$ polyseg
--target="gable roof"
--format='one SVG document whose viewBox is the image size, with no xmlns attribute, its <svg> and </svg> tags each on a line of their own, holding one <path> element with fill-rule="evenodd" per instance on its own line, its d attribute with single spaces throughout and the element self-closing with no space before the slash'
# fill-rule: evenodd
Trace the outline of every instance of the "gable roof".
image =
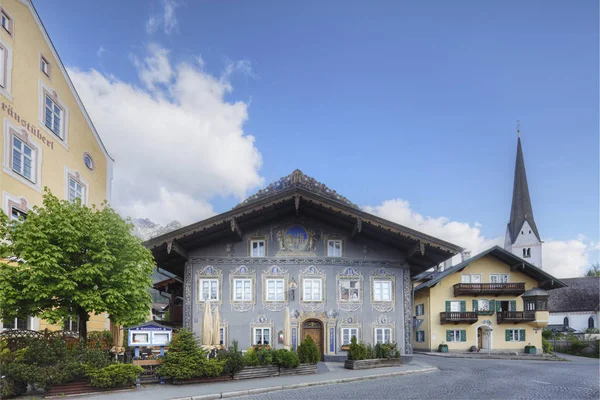
<svg viewBox="0 0 600 400">
<path fill-rule="evenodd" d="M 33 4 L 32 0 L 17 0 L 29 9 L 41 32 L 52 54 L 57 61 L 57 65 L 68 85 L 88 125 L 107 160 L 107 164 L 114 160 L 110 155 L 98 133 L 82 101 L 77 92 L 55 47 L 53 44 L 43 23 Z M 107 191 L 107 197 L 110 195 Z"/>
<path fill-rule="evenodd" d="M 562 280 L 567 286 L 550 292 L 548 306 L 550 312 L 592 311 L 597 312 L 600 305 L 600 277 L 583 277 L 579 278 L 567 278 Z"/>
<path fill-rule="evenodd" d="M 355 204 L 324 185 L 296 170 L 290 175 L 252 196 L 229 211 L 151 239 L 145 242 L 146 247 L 151 249 L 159 268 L 183 277 L 184 264 L 187 260 L 187 252 L 217 242 L 228 243 L 241 241 L 244 232 L 248 232 L 258 228 L 267 221 L 295 215 L 318 219 L 347 232 L 349 236 L 360 235 L 379 242 L 396 249 L 406 254 L 412 274 L 418 274 L 442 262 L 460 252 L 462 248 L 442 240 L 362 211 Z"/>
<path fill-rule="evenodd" d="M 511 244 L 515 243 L 519 232 L 522 228 L 526 220 L 539 241 L 541 240 L 534 218 L 528 186 L 520 137 L 518 139 L 517 151 L 515 167 L 513 193 L 510 218 L 508 225 L 508 231 L 510 236 Z"/>
<path fill-rule="evenodd" d="M 551 275 L 513 254 L 498 246 L 495 246 L 478 254 L 461 263 L 451 267 L 434 276 L 432 279 L 420 284 L 414 288 L 415 292 L 422 289 L 432 287 L 446 277 L 458 271 L 460 271 L 472 263 L 485 256 L 491 256 L 519 271 L 537 280 L 540 284 L 539 286 L 546 290 L 564 287 L 565 284 Z"/>
</svg>

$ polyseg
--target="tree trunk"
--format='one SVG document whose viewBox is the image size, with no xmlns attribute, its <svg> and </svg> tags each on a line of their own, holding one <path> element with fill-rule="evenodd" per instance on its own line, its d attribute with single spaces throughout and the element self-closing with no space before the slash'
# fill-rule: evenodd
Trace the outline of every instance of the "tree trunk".
<svg viewBox="0 0 600 400">
<path fill-rule="evenodd" d="M 80 342 L 85 343 L 83 344 L 87 343 L 87 322 L 89 319 L 89 314 L 87 311 L 80 308 L 78 311 L 79 323 L 79 338 Z"/>
</svg>

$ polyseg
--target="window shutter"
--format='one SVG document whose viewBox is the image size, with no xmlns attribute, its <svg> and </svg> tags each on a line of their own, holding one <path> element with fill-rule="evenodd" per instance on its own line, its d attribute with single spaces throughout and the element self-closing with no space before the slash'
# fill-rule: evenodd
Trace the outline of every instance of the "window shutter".
<svg viewBox="0 0 600 400">
<path fill-rule="evenodd" d="M 496 310 L 497 312 L 501 312 L 502 311 L 501 308 L 501 301 L 497 301 L 495 302 L 496 306 Z"/>
<path fill-rule="evenodd" d="M 496 305 L 495 300 L 490 300 L 489 303 L 489 308 L 492 313 L 495 309 Z"/>
<path fill-rule="evenodd" d="M 446 333 L 446 341 L 449 342 L 451 341 L 451 332 L 453 331 L 447 330 Z"/>
<path fill-rule="evenodd" d="M 519 334 L 520 340 L 521 341 L 526 341 L 526 333 L 525 329 L 521 329 Z"/>
<path fill-rule="evenodd" d="M 505 331 L 505 341 L 507 341 L 507 342 L 511 340 L 511 331 L 507 329 Z"/>
<path fill-rule="evenodd" d="M 510 303 L 510 311 L 516 311 L 516 302 L 515 300 L 511 300 Z"/>
<path fill-rule="evenodd" d="M 446 312 L 450 312 L 451 308 L 451 304 L 450 306 L 451 302 L 450 301 L 446 301 Z"/>
<path fill-rule="evenodd" d="M 460 341 L 462 342 L 466 342 L 466 330 L 460 330 Z"/>
<path fill-rule="evenodd" d="M 460 301 L 460 308 L 461 312 L 466 312 L 466 301 Z"/>
<path fill-rule="evenodd" d="M 478 301 L 476 300 L 472 300 L 473 307 L 473 311 L 477 311 L 478 309 Z"/>
</svg>

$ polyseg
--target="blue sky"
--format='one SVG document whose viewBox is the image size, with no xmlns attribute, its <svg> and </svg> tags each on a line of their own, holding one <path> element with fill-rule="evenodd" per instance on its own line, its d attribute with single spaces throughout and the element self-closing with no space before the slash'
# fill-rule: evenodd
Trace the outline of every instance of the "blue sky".
<svg viewBox="0 0 600 400">
<path fill-rule="evenodd" d="M 248 193 L 298 168 L 372 211 L 388 216 L 381 207 L 387 200 L 402 199 L 412 214 L 463 223 L 487 240 L 503 236 L 509 216 L 516 147 L 516 120 L 520 120 L 524 153 L 536 221 L 544 241 L 584 242 L 589 260 L 597 260 L 599 235 L 598 160 L 598 3 L 594 1 L 466 1 L 408 2 L 316 1 L 294 2 L 258 1 L 165 1 L 89 2 L 62 0 L 59 8 L 51 1 L 34 2 L 66 66 L 81 73 L 78 90 L 93 69 L 108 80 L 112 89 L 117 83 L 130 86 L 168 103 L 186 108 L 184 101 L 172 92 L 174 83 L 183 81 L 181 73 L 166 81 L 143 75 L 142 68 L 153 71 L 148 44 L 166 51 L 170 65 L 198 65 L 203 78 L 211 77 L 227 86 L 220 103 L 244 105 L 240 137 L 254 136 L 253 146 L 260 159 L 239 164 L 238 170 L 254 170 L 257 174 L 232 188 L 205 185 L 187 193 L 196 199 L 202 196 L 206 213 L 226 211 L 240 200 L 240 191 Z M 95 117 L 92 94 L 82 96 L 97 126 L 102 124 Z M 213 180 L 227 180 L 227 175 L 217 171 Z M 160 222 L 160 215 L 147 215 Z"/>
</svg>

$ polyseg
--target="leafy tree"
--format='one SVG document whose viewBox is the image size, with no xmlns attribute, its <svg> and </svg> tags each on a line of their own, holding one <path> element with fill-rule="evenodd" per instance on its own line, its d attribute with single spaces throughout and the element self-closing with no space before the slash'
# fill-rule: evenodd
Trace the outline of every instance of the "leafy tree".
<svg viewBox="0 0 600 400">
<path fill-rule="evenodd" d="M 600 263 L 594 263 L 596 264 L 592 264 L 585 274 L 585 276 L 590 277 L 600 277 Z"/>
<path fill-rule="evenodd" d="M 87 340 L 87 323 L 90 313 L 108 313 L 113 321 L 126 325 L 143 322 L 149 313 L 150 296 L 147 290 L 151 285 L 154 261 L 150 251 L 143 246 L 140 240 L 131 234 L 132 224 L 124 220 L 105 202 L 101 208 L 83 206 L 78 199 L 74 203 L 57 199 L 46 187 L 42 207 L 35 207 L 24 221 L 9 223 L 6 215 L 0 212 L 0 238 L 6 238 L 0 245 L 0 256 L 9 257 L 0 263 L 0 318 L 36 316 L 57 324 L 69 317 L 78 316 L 80 320 L 79 329 L 80 339 Z"/>
</svg>

